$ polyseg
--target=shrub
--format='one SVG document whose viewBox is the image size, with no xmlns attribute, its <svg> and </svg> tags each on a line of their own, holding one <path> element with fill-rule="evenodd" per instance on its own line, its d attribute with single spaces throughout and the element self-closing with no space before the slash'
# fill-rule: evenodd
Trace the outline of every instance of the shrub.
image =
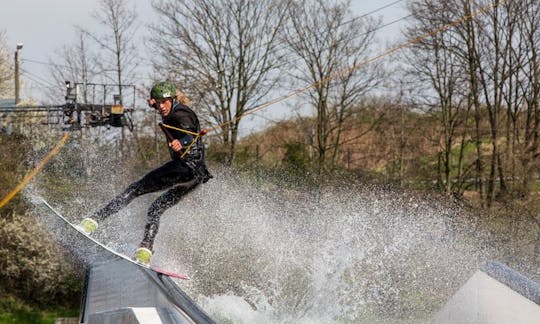
<svg viewBox="0 0 540 324">
<path fill-rule="evenodd" d="M 79 300 L 78 296 L 80 292 L 79 281 L 73 268 L 55 244 L 47 239 L 47 235 L 37 226 L 32 216 L 11 213 L 0 218 L 0 256 L 0 279 L 3 292 L 8 292 L 28 301 L 36 302 L 43 305 L 58 304 L 71 304 Z"/>
</svg>

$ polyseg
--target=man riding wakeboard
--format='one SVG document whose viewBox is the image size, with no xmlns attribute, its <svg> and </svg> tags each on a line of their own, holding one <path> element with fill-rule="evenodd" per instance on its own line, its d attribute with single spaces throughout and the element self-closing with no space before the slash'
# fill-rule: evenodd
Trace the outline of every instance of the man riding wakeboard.
<svg viewBox="0 0 540 324">
<path fill-rule="evenodd" d="M 201 136 L 202 134 L 198 118 L 194 111 L 189 106 L 182 93 L 177 94 L 175 85 L 170 82 L 158 82 L 152 87 L 150 97 L 147 101 L 150 106 L 158 110 L 162 117 L 162 121 L 160 125 L 166 136 L 171 157 L 170 161 L 151 171 L 142 178 L 128 186 L 123 192 L 112 199 L 109 203 L 89 217 L 82 220 L 79 226 L 89 235 L 97 229 L 97 224 L 127 205 L 138 196 L 167 189 L 150 206 L 147 213 L 147 220 L 143 238 L 138 248 L 135 252 L 134 259 L 140 263 L 149 264 L 153 251 L 154 240 L 158 231 L 160 219 L 165 210 L 178 203 L 181 198 L 199 185 L 208 181 L 212 176 L 207 169 L 205 163 L 205 154 Z"/>
</svg>

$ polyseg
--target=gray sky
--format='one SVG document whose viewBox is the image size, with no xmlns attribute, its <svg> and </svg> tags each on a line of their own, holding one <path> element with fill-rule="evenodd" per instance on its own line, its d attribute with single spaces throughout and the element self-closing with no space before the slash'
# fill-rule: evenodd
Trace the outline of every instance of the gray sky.
<svg viewBox="0 0 540 324">
<path fill-rule="evenodd" d="M 101 27 L 90 14 L 97 9 L 100 0 L 0 0 L 2 3 L 0 13 L 0 30 L 5 31 L 12 54 L 17 43 L 23 43 L 24 47 L 20 52 L 23 85 L 21 91 L 21 99 L 31 98 L 39 103 L 44 98 L 41 89 L 46 85 L 51 86 L 48 75 L 49 66 L 37 62 L 46 62 L 55 57 L 54 53 L 66 45 L 71 44 L 75 41 L 75 25 L 79 25 L 92 32 L 99 34 Z M 359 15 L 363 15 L 378 9 L 381 9 L 371 15 L 382 18 L 384 25 L 408 15 L 404 8 L 406 1 L 384 0 L 352 0 L 352 7 L 354 12 Z M 154 14 L 150 0 L 132 0 L 135 2 L 139 21 L 143 24 L 154 21 Z M 403 21 L 384 28 L 379 31 L 379 36 L 383 42 L 395 41 L 400 34 L 400 29 L 403 24 Z M 144 25 L 138 30 L 142 34 L 145 30 Z M 58 103 L 63 103 L 61 97 Z"/>
<path fill-rule="evenodd" d="M 5 31 L 8 44 L 13 53 L 18 42 L 24 44 L 19 56 L 21 60 L 21 78 L 23 82 L 21 93 L 22 98 L 30 97 L 39 102 L 42 95 L 40 88 L 49 82 L 49 66 L 37 62 L 48 62 L 55 57 L 55 51 L 59 51 L 64 46 L 74 43 L 76 35 L 76 25 L 98 34 L 101 27 L 91 15 L 91 12 L 97 9 L 99 0 L 0 0 L 4 3 L 0 8 L 0 30 Z M 135 1 L 139 18 L 143 16 L 143 9 L 152 14 L 150 1 Z"/>
</svg>

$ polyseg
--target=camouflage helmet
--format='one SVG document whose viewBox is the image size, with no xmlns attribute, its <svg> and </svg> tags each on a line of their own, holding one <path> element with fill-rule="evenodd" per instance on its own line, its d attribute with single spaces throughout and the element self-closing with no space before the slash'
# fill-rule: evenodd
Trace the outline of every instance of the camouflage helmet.
<svg viewBox="0 0 540 324">
<path fill-rule="evenodd" d="M 153 99 L 157 99 L 172 98 L 175 96 L 176 90 L 175 86 L 173 83 L 166 81 L 162 81 L 164 82 L 159 82 L 154 85 L 151 90 L 150 97 Z"/>
</svg>

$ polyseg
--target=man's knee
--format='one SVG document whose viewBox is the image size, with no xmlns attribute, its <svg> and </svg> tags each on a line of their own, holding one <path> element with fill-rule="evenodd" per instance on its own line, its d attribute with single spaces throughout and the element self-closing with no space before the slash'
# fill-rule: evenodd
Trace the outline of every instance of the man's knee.
<svg viewBox="0 0 540 324">
<path fill-rule="evenodd" d="M 160 200 L 162 199 L 158 199 L 151 203 L 151 205 L 150 205 L 147 213 L 149 221 L 157 218 L 157 220 L 162 213 L 167 209 L 167 205 L 166 202 L 162 201 Z"/>
<path fill-rule="evenodd" d="M 135 182 L 128 186 L 124 192 L 122 194 L 122 198 L 126 200 L 131 200 L 136 197 L 141 195 L 143 193 L 141 184 L 139 182 Z"/>
</svg>

